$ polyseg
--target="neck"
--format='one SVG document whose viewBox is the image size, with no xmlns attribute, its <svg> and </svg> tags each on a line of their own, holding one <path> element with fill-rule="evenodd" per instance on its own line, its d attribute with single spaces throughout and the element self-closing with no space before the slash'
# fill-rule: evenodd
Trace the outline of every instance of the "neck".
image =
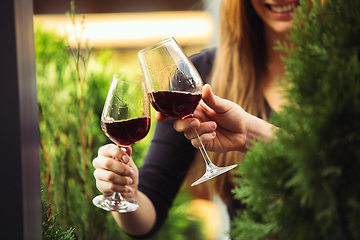
<svg viewBox="0 0 360 240">
<path fill-rule="evenodd" d="M 271 28 L 265 25 L 265 30 L 264 28 L 265 34 L 266 44 L 267 58 L 266 60 L 267 70 L 272 73 L 277 75 L 283 76 L 283 75 L 285 71 L 283 60 L 280 58 L 283 57 L 287 58 L 288 56 L 286 52 L 278 50 L 274 50 L 274 49 L 277 45 L 276 41 L 280 41 L 281 43 L 285 42 L 290 45 L 290 41 L 285 37 L 287 33 L 283 32 L 282 33 L 276 32 Z"/>
<path fill-rule="evenodd" d="M 265 26 L 266 52 L 267 50 L 266 69 L 261 78 L 261 84 L 262 92 L 267 101 L 273 110 L 277 112 L 281 111 L 281 106 L 287 101 L 283 98 L 282 87 L 277 85 L 276 84 L 279 78 L 283 80 L 284 75 L 285 71 L 284 63 L 281 57 L 288 57 L 287 53 L 283 51 L 275 50 L 274 51 L 274 47 L 277 46 L 276 41 L 290 43 L 286 37 L 286 33 L 282 33 L 276 32 L 268 27 Z"/>
</svg>

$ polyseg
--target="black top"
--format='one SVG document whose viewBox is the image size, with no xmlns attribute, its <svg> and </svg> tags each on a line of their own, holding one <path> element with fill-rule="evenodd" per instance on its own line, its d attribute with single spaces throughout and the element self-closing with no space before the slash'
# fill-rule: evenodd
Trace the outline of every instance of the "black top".
<svg viewBox="0 0 360 240">
<path fill-rule="evenodd" d="M 184 137 L 183 133 L 176 132 L 173 128 L 173 120 L 162 122 L 158 122 L 153 139 L 150 146 L 149 151 L 139 172 L 139 190 L 149 197 L 155 207 L 156 213 L 156 222 L 152 230 L 147 234 L 143 236 L 132 237 L 137 238 L 147 238 L 158 230 L 166 219 L 170 208 L 180 188 L 189 168 L 192 163 L 196 151 L 199 151 L 192 146 L 190 141 Z M 190 57 L 190 59 L 198 71 L 204 83 L 208 82 L 208 77 L 211 71 L 213 65 L 216 49 L 208 49 L 201 52 Z M 235 215 L 235 211 L 241 207 L 241 203 L 237 200 L 233 200 L 228 207 L 228 211 L 231 219 Z"/>
</svg>

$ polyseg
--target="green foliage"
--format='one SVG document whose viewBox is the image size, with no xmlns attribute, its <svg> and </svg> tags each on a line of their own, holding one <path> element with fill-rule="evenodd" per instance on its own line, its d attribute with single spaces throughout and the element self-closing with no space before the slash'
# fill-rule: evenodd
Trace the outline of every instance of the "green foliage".
<svg viewBox="0 0 360 240">
<path fill-rule="evenodd" d="M 74 229 L 72 228 L 66 231 L 62 231 L 61 227 L 58 229 L 55 228 L 56 217 L 52 214 L 51 208 L 51 204 L 48 204 L 44 201 L 42 201 L 42 239 L 45 240 L 75 240 L 75 236 L 73 234 Z"/>
<path fill-rule="evenodd" d="M 201 240 L 205 238 L 201 232 L 201 223 L 195 220 L 191 220 L 187 218 L 188 216 L 186 212 L 188 206 L 191 199 L 191 197 L 187 191 L 186 188 L 182 188 L 179 193 L 176 199 L 175 199 L 173 207 L 170 209 L 168 218 L 164 224 L 161 230 L 152 236 L 149 240 L 166 240 L 170 239 L 175 240 Z"/>
<path fill-rule="evenodd" d="M 100 123 L 100 118 L 105 100 L 114 72 L 127 72 L 128 65 L 117 67 L 113 60 L 113 50 L 107 49 L 92 51 L 87 47 L 83 47 L 80 40 L 77 49 L 69 49 L 66 38 L 60 36 L 53 30 L 46 29 L 41 23 L 35 23 L 36 66 L 39 115 L 40 141 L 41 181 L 44 201 L 52 204 L 46 208 L 57 216 L 56 221 L 50 222 L 45 220 L 45 227 L 50 229 L 49 237 L 52 233 L 64 236 L 73 235 L 78 239 L 90 240 L 95 239 L 130 239 L 118 226 L 110 213 L 95 207 L 92 203 L 92 198 L 101 193 L 96 189 L 93 171 L 92 160 L 96 157 L 98 148 L 110 141 L 101 130 Z M 169 214 L 169 218 L 159 233 L 151 239 L 196 239 L 201 239 L 199 232 L 200 227 L 198 222 L 186 219 L 182 210 L 187 206 L 185 202 L 190 199 L 183 190 L 174 204 L 174 208 Z M 147 137 L 133 146 L 132 156 L 136 164 L 140 167 L 149 145 L 155 128 L 153 119 L 151 130 Z M 61 229 L 70 229 L 67 234 L 61 235 Z M 73 11 L 70 15 L 70 20 L 76 24 L 72 18 Z"/>
<path fill-rule="evenodd" d="M 237 179 L 236 196 L 249 206 L 243 211 L 238 212 L 231 235 L 236 239 L 360 239 L 360 175 L 360 81 L 360 1 L 328 0 L 323 5 L 313 0 L 313 6 L 307 1 L 301 1 L 302 6 L 295 18 L 294 27 L 289 37 L 296 47 L 284 45 L 278 48 L 289 52 L 289 58 L 285 60 L 287 71 L 288 87 L 286 91 L 288 103 L 279 115 L 274 115 L 273 123 L 282 128 L 277 133 L 277 139 L 273 142 L 258 141 L 244 159 L 239 173 L 242 177 Z"/>
<path fill-rule="evenodd" d="M 41 161 L 42 187 L 46 201 L 52 203 L 52 207 L 58 218 L 56 225 L 65 229 L 74 227 L 77 239 L 99 239 L 95 236 L 101 236 L 105 224 L 109 224 L 106 214 L 94 208 L 91 202 L 92 197 L 97 194 L 91 161 L 96 155 L 97 148 L 108 140 L 101 131 L 98 112 L 99 108 L 94 104 L 103 104 L 107 90 L 102 90 L 104 85 L 108 85 L 108 79 L 111 79 L 111 74 L 105 67 L 97 72 L 89 71 L 89 79 L 84 85 L 83 93 L 80 89 L 80 85 L 73 67 L 69 58 L 65 40 L 50 32 L 39 25 L 35 25 L 36 52 L 37 56 L 43 56 L 48 61 L 37 61 L 37 79 L 39 114 L 39 123 L 41 143 L 40 154 Z M 52 52 L 45 48 L 39 47 L 47 44 L 56 47 L 52 48 Z M 67 56 L 62 59 L 55 56 Z M 102 79 L 95 83 L 93 79 Z M 115 227 L 115 223 L 111 224 Z"/>
</svg>

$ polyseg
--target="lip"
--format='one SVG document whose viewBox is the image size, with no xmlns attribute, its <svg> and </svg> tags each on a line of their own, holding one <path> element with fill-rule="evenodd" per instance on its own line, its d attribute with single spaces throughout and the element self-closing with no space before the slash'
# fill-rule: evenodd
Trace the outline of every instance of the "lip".
<svg viewBox="0 0 360 240">
<path fill-rule="evenodd" d="M 292 2 L 288 2 L 279 4 L 265 3 L 265 6 L 273 17 L 278 20 L 285 21 L 290 20 L 292 19 L 291 15 L 294 11 L 295 8 L 299 5 L 298 1 L 290 1 Z"/>
</svg>

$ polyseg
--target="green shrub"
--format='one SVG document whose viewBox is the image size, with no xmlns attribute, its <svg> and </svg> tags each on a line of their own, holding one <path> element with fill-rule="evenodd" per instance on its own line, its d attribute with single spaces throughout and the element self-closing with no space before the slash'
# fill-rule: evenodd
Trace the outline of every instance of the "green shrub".
<svg viewBox="0 0 360 240">
<path fill-rule="evenodd" d="M 45 240 L 75 240 L 75 237 L 73 233 L 75 229 L 71 228 L 64 232 L 60 226 L 57 230 L 55 227 L 56 220 L 56 216 L 53 216 L 53 214 L 51 208 L 51 204 L 48 204 L 44 201 L 42 201 L 42 239 Z"/>
<path fill-rule="evenodd" d="M 68 49 L 66 39 L 50 29 L 46 29 L 41 23 L 35 23 L 34 27 L 35 33 L 36 67 L 38 98 L 40 138 L 41 184 L 44 202 L 51 203 L 51 210 L 57 217 L 54 223 L 57 230 L 70 229 L 77 239 L 89 240 L 94 239 L 130 239 L 121 230 L 113 219 L 110 213 L 96 207 L 92 203 L 92 198 L 100 193 L 96 188 L 93 173 L 92 159 L 97 156 L 97 151 L 100 146 L 110 142 L 101 130 L 100 123 L 100 117 L 105 100 L 112 78 L 113 73 L 127 70 L 113 62 L 113 50 L 107 49 L 91 52 L 83 47 L 76 49 Z M 190 198 L 186 191 L 182 191 L 175 203 L 174 208 L 170 213 L 169 219 L 161 230 L 153 239 L 201 239 L 199 223 L 185 218 L 185 214 L 177 209 L 183 209 Z M 150 132 L 146 138 L 133 146 L 132 156 L 136 163 L 140 167 L 149 145 L 155 128 L 153 119 Z M 71 52 L 73 53 L 78 64 L 80 75 L 78 75 Z M 81 51 L 78 59 L 77 50 Z"/>
<path fill-rule="evenodd" d="M 238 187 L 235 191 L 237 197 L 247 204 L 246 210 L 239 212 L 231 234 L 236 239 L 304 239 L 308 240 L 313 239 L 360 239 L 360 174 L 360 45 L 360 1 L 328 0 L 323 6 L 316 0 L 311 8 L 308 0 L 303 0 L 299 13 L 295 18 L 295 26 L 289 37 L 297 47 L 280 46 L 289 53 L 289 58 L 285 60 L 290 88 L 286 91 L 289 102 L 282 113 L 274 116 L 274 124 L 280 126 L 282 130 L 278 131 L 276 141 L 267 143 L 261 141 L 255 144 L 242 163 L 240 173 L 243 177 L 237 179 Z"/>
<path fill-rule="evenodd" d="M 88 83 L 80 94 L 80 84 L 77 78 L 65 41 L 52 32 L 45 29 L 40 25 L 35 25 L 36 55 L 43 57 L 46 61 L 38 60 L 36 64 L 37 68 L 37 79 L 39 114 L 41 171 L 42 188 L 47 202 L 52 203 L 53 210 L 58 215 L 57 224 L 64 229 L 74 227 L 77 239 L 95 239 L 103 234 L 107 219 L 107 215 L 93 206 L 91 200 L 93 196 L 97 194 L 91 161 L 96 155 L 97 148 L 108 140 L 101 131 L 98 112 L 101 107 L 95 107 L 103 104 L 109 82 L 112 73 L 105 67 L 97 72 L 89 71 Z M 41 46 L 55 46 L 49 49 Z M 95 84 L 94 79 L 98 80 Z"/>
</svg>

